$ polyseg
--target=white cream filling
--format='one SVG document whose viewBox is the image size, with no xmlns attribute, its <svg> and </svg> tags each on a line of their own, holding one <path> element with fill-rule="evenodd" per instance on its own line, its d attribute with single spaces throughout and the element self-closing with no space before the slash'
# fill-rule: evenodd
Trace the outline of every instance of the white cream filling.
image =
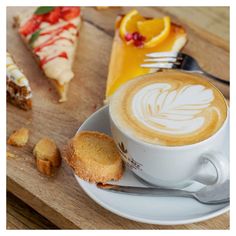
<svg viewBox="0 0 236 236">
<path fill-rule="evenodd" d="M 23 96 L 18 93 L 15 93 L 15 92 L 12 87 L 8 86 L 8 83 L 7 86 L 7 90 L 10 94 L 11 97 L 17 97 L 20 99 L 29 99 L 33 96 L 32 95 L 28 80 L 27 79 L 25 76 L 17 66 L 13 60 L 13 59 L 9 53 L 7 53 L 6 56 L 6 68 L 7 80 L 10 81 L 11 81 L 15 84 L 20 87 L 26 87 L 28 93 L 27 96 Z"/>
<path fill-rule="evenodd" d="M 179 51 L 183 48 L 187 41 L 187 39 L 186 35 L 184 35 L 180 37 L 176 39 L 176 40 L 173 46 L 172 47 L 171 51 L 175 51 L 177 52 Z"/>
</svg>

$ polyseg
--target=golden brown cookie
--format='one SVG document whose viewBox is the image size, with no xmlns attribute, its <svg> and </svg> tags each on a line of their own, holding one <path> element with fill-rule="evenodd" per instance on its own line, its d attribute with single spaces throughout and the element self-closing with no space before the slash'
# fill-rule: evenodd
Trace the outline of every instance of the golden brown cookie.
<svg viewBox="0 0 236 236">
<path fill-rule="evenodd" d="M 36 165 L 38 170 L 42 173 L 49 176 L 53 174 L 53 170 L 55 167 L 59 167 L 61 163 L 61 157 L 60 152 L 55 143 L 52 139 L 45 137 L 47 138 L 42 138 L 35 146 L 33 152 L 34 155 L 36 159 Z"/>
<path fill-rule="evenodd" d="M 20 147 L 25 146 L 28 141 L 29 137 L 29 130 L 26 128 L 21 128 L 21 129 L 14 131 L 10 136 L 7 141 L 8 144 L 14 146 Z"/>
<path fill-rule="evenodd" d="M 91 182 L 106 182 L 112 180 L 118 180 L 122 177 L 123 171 L 123 163 L 119 153 L 113 140 L 113 139 L 105 134 L 93 131 L 82 131 L 75 135 L 69 142 L 65 148 L 63 152 L 63 157 L 66 161 L 73 169 L 76 175 L 85 180 Z"/>
</svg>

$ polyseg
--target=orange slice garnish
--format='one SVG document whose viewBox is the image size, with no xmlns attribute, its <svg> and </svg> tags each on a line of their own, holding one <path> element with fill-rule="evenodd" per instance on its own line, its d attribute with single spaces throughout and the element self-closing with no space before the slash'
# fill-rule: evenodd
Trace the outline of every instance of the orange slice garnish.
<svg viewBox="0 0 236 236">
<path fill-rule="evenodd" d="M 126 14 L 122 20 L 120 27 L 120 35 L 124 40 L 126 35 L 135 32 L 137 32 L 137 22 L 141 22 L 141 21 L 145 20 L 143 16 L 140 15 L 138 11 L 134 9 L 135 10 L 131 10 L 128 14 Z"/>
<path fill-rule="evenodd" d="M 159 44 L 165 40 L 168 36 L 170 32 L 171 24 L 171 22 L 170 17 L 166 16 L 162 18 L 157 18 L 150 20 L 141 21 L 137 22 L 137 28 L 139 33 L 146 38 L 145 42 L 144 43 L 144 47 L 147 48 L 153 47 Z"/>
</svg>

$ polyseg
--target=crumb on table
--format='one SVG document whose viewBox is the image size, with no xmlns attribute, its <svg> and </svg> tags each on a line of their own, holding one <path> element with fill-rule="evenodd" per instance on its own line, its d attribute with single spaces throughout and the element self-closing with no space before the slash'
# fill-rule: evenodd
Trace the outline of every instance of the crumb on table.
<svg viewBox="0 0 236 236">
<path fill-rule="evenodd" d="M 7 144 L 14 146 L 21 147 L 25 146 L 27 144 L 29 137 L 29 130 L 26 128 L 21 128 L 13 132 L 10 136 L 7 141 Z"/>
</svg>

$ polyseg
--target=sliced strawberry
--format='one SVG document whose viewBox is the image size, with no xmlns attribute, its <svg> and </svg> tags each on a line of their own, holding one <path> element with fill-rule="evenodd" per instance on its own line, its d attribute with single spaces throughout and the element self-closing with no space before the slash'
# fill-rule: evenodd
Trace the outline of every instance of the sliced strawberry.
<svg viewBox="0 0 236 236">
<path fill-rule="evenodd" d="M 43 20 L 43 15 L 34 15 L 33 17 L 35 20 L 36 21 L 39 23 L 41 23 Z"/>
<path fill-rule="evenodd" d="M 52 11 L 48 13 L 43 16 L 44 20 L 44 21 L 48 22 L 52 24 L 54 24 L 58 22 L 61 16 L 61 11 L 60 7 L 57 7 L 52 10 Z"/>
<path fill-rule="evenodd" d="M 23 26 L 21 26 L 19 30 L 20 34 L 26 36 L 33 33 L 34 32 L 38 29 L 40 24 L 42 20 L 42 17 L 34 16 L 28 20 Z"/>
<path fill-rule="evenodd" d="M 62 11 L 61 9 L 62 14 L 62 18 L 67 21 L 77 17 L 80 15 L 80 7 L 62 7 Z"/>
<path fill-rule="evenodd" d="M 72 8 L 70 7 L 66 6 L 68 7 L 61 7 L 61 12 L 65 12 L 70 10 Z"/>
</svg>

